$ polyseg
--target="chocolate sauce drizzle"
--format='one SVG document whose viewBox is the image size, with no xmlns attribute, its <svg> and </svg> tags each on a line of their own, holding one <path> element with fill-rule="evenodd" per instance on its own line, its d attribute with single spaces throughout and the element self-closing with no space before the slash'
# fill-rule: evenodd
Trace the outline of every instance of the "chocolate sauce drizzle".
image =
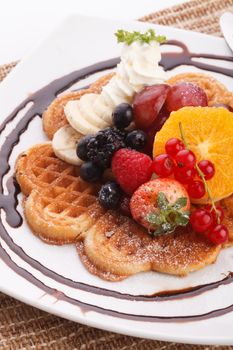
<svg viewBox="0 0 233 350">
<path fill-rule="evenodd" d="M 113 68 L 118 64 L 120 58 L 113 58 L 71 73 L 65 76 L 55 80 L 48 85 L 39 90 L 26 99 L 7 117 L 0 127 L 0 135 L 9 123 L 11 123 L 17 116 L 19 112 L 32 102 L 33 104 L 6 138 L 0 150 L 0 209 L 4 210 L 6 214 L 6 221 L 13 228 L 18 228 L 22 223 L 22 218 L 17 209 L 18 201 L 17 196 L 20 191 L 19 187 L 13 176 L 10 176 L 6 184 L 8 194 L 5 194 L 3 188 L 3 178 L 10 171 L 9 159 L 14 147 L 18 144 L 20 137 L 25 131 L 33 119 L 37 116 L 41 117 L 43 112 L 56 97 L 56 96 L 70 87 L 77 82 L 89 76 L 98 72 Z M 15 253 L 23 260 L 42 273 L 56 281 L 70 287 L 96 294 L 113 297 L 120 299 L 143 301 L 161 301 L 192 297 L 207 291 L 233 282 L 233 273 L 231 273 L 223 279 L 212 283 L 198 286 L 183 290 L 173 291 L 166 291 L 149 296 L 137 295 L 136 296 L 93 286 L 66 278 L 47 268 L 26 254 L 22 248 L 15 244 L 5 228 L 2 221 L 0 219 L 0 236 L 11 250 Z M 167 44 L 180 47 L 183 51 L 163 53 L 161 63 L 165 70 L 170 70 L 181 65 L 190 65 L 202 69 L 223 74 L 233 78 L 233 70 L 217 66 L 195 61 L 194 58 L 205 58 L 233 62 L 233 57 L 215 55 L 190 53 L 187 47 L 182 42 L 171 40 Z M 233 305 L 201 315 L 177 316 L 166 317 L 160 316 L 154 316 L 132 315 L 105 309 L 94 305 L 86 304 L 78 300 L 69 297 L 63 293 L 59 292 L 59 300 L 63 300 L 80 307 L 86 312 L 91 310 L 106 314 L 123 318 L 149 321 L 170 322 L 181 322 L 193 320 L 198 320 L 221 315 L 233 310 Z M 49 287 L 12 261 L 10 257 L 0 244 L 0 257 L 12 270 L 50 295 L 56 295 L 59 291 Z"/>
</svg>

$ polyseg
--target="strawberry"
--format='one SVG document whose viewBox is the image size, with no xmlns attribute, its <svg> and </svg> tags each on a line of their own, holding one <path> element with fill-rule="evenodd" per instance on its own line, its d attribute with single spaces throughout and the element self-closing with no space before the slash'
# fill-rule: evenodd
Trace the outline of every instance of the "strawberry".
<svg viewBox="0 0 233 350">
<path fill-rule="evenodd" d="M 190 201 L 188 195 L 184 186 L 175 180 L 167 178 L 157 178 L 142 185 L 136 190 L 131 199 L 130 204 L 131 213 L 135 221 L 152 231 L 154 235 L 173 232 L 177 226 L 186 226 L 189 221 L 189 217 Z"/>
<path fill-rule="evenodd" d="M 112 171 L 115 178 L 118 183 L 122 189 L 126 194 L 130 195 L 141 185 L 151 179 L 152 173 L 152 161 L 150 157 L 142 153 L 129 149 L 119 149 L 114 155 L 112 161 Z"/>
</svg>

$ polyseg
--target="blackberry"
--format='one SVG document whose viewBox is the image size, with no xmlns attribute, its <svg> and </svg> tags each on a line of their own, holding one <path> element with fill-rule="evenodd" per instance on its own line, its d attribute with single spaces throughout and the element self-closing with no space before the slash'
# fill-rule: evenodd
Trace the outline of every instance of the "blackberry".
<svg viewBox="0 0 233 350">
<path fill-rule="evenodd" d="M 87 155 L 88 159 L 99 166 L 99 167 L 106 168 L 110 167 L 113 154 L 118 150 L 125 147 L 124 138 L 125 140 L 126 132 L 114 128 L 107 128 L 99 131 L 96 136 L 90 139 L 87 146 Z"/>
</svg>

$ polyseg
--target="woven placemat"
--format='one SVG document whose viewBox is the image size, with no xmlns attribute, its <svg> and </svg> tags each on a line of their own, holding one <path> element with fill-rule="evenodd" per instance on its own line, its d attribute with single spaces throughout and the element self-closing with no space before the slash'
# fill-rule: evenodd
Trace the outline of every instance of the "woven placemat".
<svg viewBox="0 0 233 350">
<path fill-rule="evenodd" d="M 0 293 L 0 350 L 26 350 L 30 349 L 43 350 L 116 350 L 211 350 L 215 349 L 222 350 L 233 350 L 233 346 L 200 346 L 171 343 L 134 338 L 99 330 L 78 324 L 49 314 L 24 304 L 5 295 Z M 141 18 L 142 21 L 175 26 L 181 28 L 190 29 L 202 32 L 220 36 L 220 29 L 218 24 L 219 16 L 225 10 L 233 10 L 233 0 L 194 0 Z M 15 62 L 0 67 L 0 82 L 16 64 Z"/>
</svg>

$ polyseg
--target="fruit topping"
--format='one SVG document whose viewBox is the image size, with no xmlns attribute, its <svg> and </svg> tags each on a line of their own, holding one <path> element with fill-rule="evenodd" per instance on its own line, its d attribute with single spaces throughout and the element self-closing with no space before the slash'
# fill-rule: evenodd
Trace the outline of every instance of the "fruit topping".
<svg viewBox="0 0 233 350">
<path fill-rule="evenodd" d="M 163 154 L 159 155 L 153 160 L 152 167 L 153 172 L 155 172 L 160 178 L 168 177 L 173 173 L 175 165 L 173 159 L 167 154 Z"/>
<path fill-rule="evenodd" d="M 184 150 L 185 148 L 185 146 L 181 140 L 177 138 L 171 138 L 166 142 L 165 147 L 166 153 L 170 155 L 171 157 L 175 157 L 179 151 Z"/>
<path fill-rule="evenodd" d="M 208 106 L 208 100 L 205 91 L 198 86 L 191 83 L 183 82 L 182 82 L 171 86 L 166 99 L 166 106 L 168 110 L 168 111 L 173 112 L 171 111 L 176 111 L 185 106 L 204 106 L 202 107 Z"/>
<path fill-rule="evenodd" d="M 99 166 L 104 168 L 108 168 L 110 166 L 112 157 L 114 153 L 121 148 L 125 147 L 124 140 L 125 136 L 125 132 L 119 130 L 115 128 L 105 128 L 107 129 L 100 130 L 95 136 L 91 138 L 87 144 L 87 156 L 89 160 L 90 160 Z"/>
<path fill-rule="evenodd" d="M 87 154 L 88 150 L 88 145 L 89 141 L 94 137 L 91 135 L 86 135 L 88 136 L 84 136 L 79 142 L 77 148 L 77 152 L 76 150 L 77 155 L 81 160 L 86 161 L 89 159 Z"/>
<path fill-rule="evenodd" d="M 95 182 L 101 179 L 103 173 L 103 169 L 94 163 L 90 161 L 86 161 L 88 162 L 83 163 L 80 168 L 80 176 L 84 181 L 91 182 Z"/>
<path fill-rule="evenodd" d="M 169 179 L 154 179 L 142 185 L 136 190 L 131 199 L 130 204 L 131 212 L 134 219 L 149 230 L 154 235 L 169 233 L 173 232 L 177 226 L 186 226 L 189 221 L 189 214 L 190 204 L 188 195 L 183 185 L 175 180 Z"/>
<path fill-rule="evenodd" d="M 189 196 L 193 199 L 198 199 L 202 198 L 205 194 L 206 193 L 205 186 L 203 182 L 199 180 L 194 180 L 196 181 L 189 182 L 187 189 Z"/>
<path fill-rule="evenodd" d="M 136 126 L 144 130 L 152 126 L 158 115 L 163 106 L 170 88 L 167 84 L 159 84 L 158 85 L 148 86 L 141 91 L 135 95 L 133 102 L 134 118 Z"/>
<path fill-rule="evenodd" d="M 151 178 L 152 174 L 152 161 L 150 157 L 142 153 L 129 149 L 119 149 L 114 155 L 112 161 L 112 171 L 115 178 L 117 182 L 126 194 L 130 195 L 141 185 L 146 182 Z"/>
<path fill-rule="evenodd" d="M 220 224 L 216 226 L 208 232 L 207 231 L 207 236 L 211 241 L 217 245 L 220 244 L 226 243 L 228 240 L 229 236 L 229 232 L 225 225 L 222 225 Z"/>
<path fill-rule="evenodd" d="M 204 176 L 206 180 L 210 180 L 214 176 L 215 172 L 215 168 L 213 163 L 208 160 L 203 160 L 198 163 L 198 166 Z"/>
<path fill-rule="evenodd" d="M 190 222 L 193 228 L 196 232 L 202 233 L 206 231 L 210 228 L 213 223 L 213 219 L 211 213 L 208 211 L 204 209 L 200 208 L 193 211 L 190 217 Z"/>
<path fill-rule="evenodd" d="M 172 112 L 169 118 L 166 122 L 161 130 L 156 134 L 154 143 L 153 154 L 154 157 L 165 152 L 165 144 L 171 138 L 181 138 L 180 124 L 184 132 L 188 150 L 193 152 L 197 160 L 196 169 L 202 181 L 207 180 L 209 191 L 202 197 L 196 196 L 190 200 L 194 203 L 203 204 L 210 202 L 209 193 L 211 193 L 213 203 L 230 195 L 233 191 L 233 122 L 232 113 L 225 108 L 197 107 L 185 107 L 175 112 Z M 208 173 L 207 177 L 215 173 L 212 178 L 206 180 L 206 174 L 204 168 L 199 169 L 199 163 L 205 160 L 204 164 L 212 165 L 212 170 Z M 179 153 L 185 151 L 180 151 L 176 156 L 176 160 L 181 161 Z M 198 193 L 201 187 L 203 193 L 203 185 L 199 185 Z M 193 184 L 191 187 L 193 192 Z M 192 159 L 191 164 L 194 163 Z"/>
<path fill-rule="evenodd" d="M 130 132 L 129 132 L 127 136 L 126 135 L 125 143 L 127 147 L 140 151 L 143 150 L 146 145 L 147 141 L 147 136 L 145 132 L 141 130 L 134 130 Z"/>
<path fill-rule="evenodd" d="M 193 181 L 197 173 L 196 169 L 194 168 L 183 168 L 175 167 L 174 172 L 174 176 L 176 180 L 183 184 L 187 184 Z"/>
<path fill-rule="evenodd" d="M 113 113 L 112 118 L 113 116 L 113 122 L 116 128 L 121 129 L 128 127 L 133 120 L 133 110 L 130 104 L 126 103 L 122 103 L 118 105 L 117 105 L 114 110 Z"/>
<path fill-rule="evenodd" d="M 224 211 L 222 207 L 220 206 L 216 206 L 214 211 L 214 209 L 211 205 L 208 205 L 204 208 L 209 211 L 212 216 L 213 220 L 213 224 L 216 225 L 222 222 L 224 218 Z"/>
<path fill-rule="evenodd" d="M 194 153 L 191 151 L 187 149 L 183 149 L 176 154 L 175 158 L 176 164 L 177 162 L 177 167 L 182 168 L 187 168 L 189 169 L 194 168 L 196 162 L 196 158 Z"/>
<path fill-rule="evenodd" d="M 99 192 L 99 201 L 102 206 L 107 209 L 116 209 L 119 205 L 121 199 L 122 193 L 122 192 L 118 184 L 117 183 L 112 181 L 113 182 L 108 182 L 104 184 L 101 188 Z"/>
</svg>

